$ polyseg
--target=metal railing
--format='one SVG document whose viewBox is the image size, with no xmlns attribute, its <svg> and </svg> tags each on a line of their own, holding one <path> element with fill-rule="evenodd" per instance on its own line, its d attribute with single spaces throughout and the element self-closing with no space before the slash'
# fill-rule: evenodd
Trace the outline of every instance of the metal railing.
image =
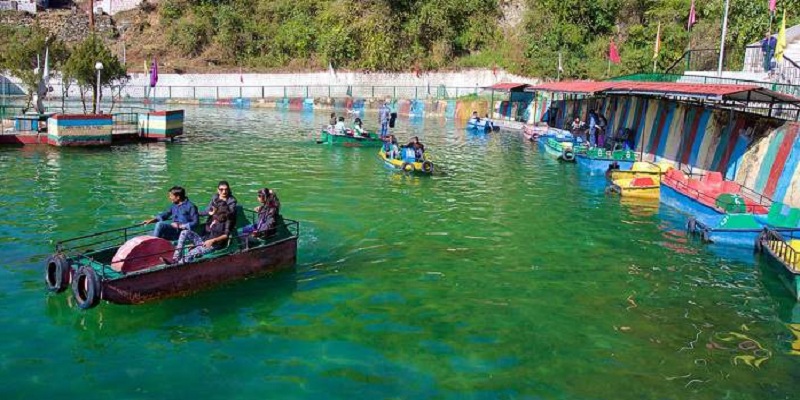
<svg viewBox="0 0 800 400">
<path fill-rule="evenodd" d="M 159 86 L 153 87 L 133 85 L 104 87 L 100 98 L 114 98 L 119 101 L 149 99 L 215 99 L 213 100 L 240 98 L 262 99 L 273 98 L 313 98 L 318 97 L 341 98 L 393 98 L 416 99 L 451 99 L 471 95 L 476 95 L 484 89 L 480 87 L 458 87 L 438 85 L 414 86 L 388 86 L 372 85 L 368 86 L 348 85 L 273 85 L 251 86 Z M 25 94 L 24 90 L 12 82 L 0 82 L 0 95 L 17 96 Z M 48 99 L 61 99 L 64 93 L 62 84 L 50 84 L 54 88 L 48 95 Z M 79 99 L 81 94 L 75 85 L 70 85 L 65 97 Z"/>
<path fill-rule="evenodd" d="M 798 273 L 798 263 L 800 263 L 800 253 L 789 244 L 790 240 L 795 239 L 795 234 L 793 231 L 782 234 L 776 230 L 770 229 L 765 229 L 760 238 L 761 245 L 765 248 L 790 271 L 794 273 Z M 784 237 L 784 234 L 789 235 Z"/>
<path fill-rule="evenodd" d="M 751 189 L 734 182 L 737 186 L 737 190 L 727 190 L 723 189 L 717 193 L 710 194 L 696 187 L 692 184 L 705 185 L 706 183 L 703 178 L 708 174 L 691 173 L 679 170 L 688 179 L 677 179 L 668 173 L 662 177 L 662 182 L 667 182 L 673 187 L 678 189 L 690 197 L 705 205 L 715 208 L 721 208 L 727 213 L 731 206 L 742 205 L 735 202 L 718 199 L 718 196 L 726 193 L 741 196 L 745 201 L 744 208 L 746 213 L 763 213 L 771 207 L 772 203 L 772 199 Z M 680 169 L 685 164 L 677 164 Z"/>
</svg>

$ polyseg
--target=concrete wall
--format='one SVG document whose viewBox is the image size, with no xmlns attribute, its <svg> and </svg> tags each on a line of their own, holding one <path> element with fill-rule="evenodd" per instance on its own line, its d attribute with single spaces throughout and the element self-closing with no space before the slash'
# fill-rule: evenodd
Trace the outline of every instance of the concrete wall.
<svg viewBox="0 0 800 400">
<path fill-rule="evenodd" d="M 571 118 L 578 116 L 584 121 L 588 119 L 588 110 L 592 107 L 607 116 L 611 133 L 621 128 L 631 128 L 636 134 L 635 145 L 637 150 L 645 153 L 645 159 L 670 161 L 692 167 L 692 171 L 719 171 L 728 179 L 734 180 L 776 201 L 800 207 L 800 138 L 798 131 L 799 124 L 756 115 L 726 110 L 718 110 L 668 101 L 631 96 L 612 96 L 602 99 L 588 99 L 572 101 L 559 100 L 552 103 L 559 108 L 558 126 L 562 126 Z"/>
<path fill-rule="evenodd" d="M 32 14 L 36 14 L 37 10 L 37 0 L 17 0 L 15 1 L 0 1 L 0 10 L 13 10 L 24 11 Z M 41 6 L 46 7 L 48 1 L 38 0 L 38 2 Z"/>
</svg>

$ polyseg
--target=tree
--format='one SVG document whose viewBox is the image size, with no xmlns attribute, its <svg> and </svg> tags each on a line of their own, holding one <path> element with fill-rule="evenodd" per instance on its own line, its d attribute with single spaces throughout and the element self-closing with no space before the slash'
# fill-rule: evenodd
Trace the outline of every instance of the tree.
<svg viewBox="0 0 800 400">
<path fill-rule="evenodd" d="M 91 89 L 92 93 L 92 112 L 97 113 L 97 92 L 105 86 L 112 86 L 127 81 L 128 77 L 125 67 L 121 64 L 117 58 L 97 35 L 92 34 L 74 48 L 64 67 L 64 74 L 66 79 L 74 80 L 81 89 L 81 95 L 84 106 L 84 112 L 86 112 L 85 92 Z M 94 65 L 100 61 L 103 65 L 100 82 L 100 87 L 97 86 L 97 71 Z"/>
<path fill-rule="evenodd" d="M 69 52 L 61 41 L 52 37 L 48 37 L 45 31 L 35 27 L 20 27 L 0 26 L 0 37 L 7 37 L 0 46 L 0 70 L 5 70 L 11 75 L 21 80 L 23 87 L 27 94 L 23 113 L 28 111 L 31 106 L 32 99 L 38 88 L 38 84 L 42 77 L 45 61 L 45 50 L 49 48 L 49 65 L 51 77 L 60 68 L 68 57 Z M 38 61 L 40 68 L 36 69 Z"/>
</svg>

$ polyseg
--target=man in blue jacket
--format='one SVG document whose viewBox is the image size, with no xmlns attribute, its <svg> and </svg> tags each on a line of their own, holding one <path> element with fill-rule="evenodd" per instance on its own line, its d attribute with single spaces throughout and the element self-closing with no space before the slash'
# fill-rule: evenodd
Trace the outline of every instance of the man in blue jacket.
<svg viewBox="0 0 800 400">
<path fill-rule="evenodd" d="M 173 186 L 168 192 L 168 198 L 173 203 L 170 208 L 150 219 L 143 222 L 144 225 L 157 222 L 153 232 L 153 236 L 170 240 L 177 240 L 182 230 L 191 230 L 198 224 L 199 216 L 197 207 L 186 197 L 185 189 L 179 186 Z M 173 222 L 166 222 L 171 219 Z"/>
<path fill-rule="evenodd" d="M 777 43 L 777 39 L 768 32 L 766 37 L 762 40 L 761 45 L 762 52 L 763 58 L 763 64 L 764 72 L 768 73 L 772 70 L 772 66 L 771 61 L 775 53 Z"/>
</svg>

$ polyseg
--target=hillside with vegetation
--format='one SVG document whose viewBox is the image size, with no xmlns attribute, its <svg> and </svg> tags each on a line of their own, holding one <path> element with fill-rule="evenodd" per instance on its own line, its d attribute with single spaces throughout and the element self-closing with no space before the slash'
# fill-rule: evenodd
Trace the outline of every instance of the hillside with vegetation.
<svg viewBox="0 0 800 400">
<path fill-rule="evenodd" d="M 709 50 L 715 63 L 721 28 L 724 1 L 696 1 L 697 23 L 688 32 L 687 23 L 691 0 L 603 0 L 592 2 L 581 0 L 152 0 L 137 9 L 113 16 L 113 31 L 103 36 L 110 49 L 119 56 L 124 42 L 128 70 L 140 71 L 144 61 L 157 56 L 164 72 L 302 71 L 327 69 L 329 64 L 337 69 L 365 71 L 421 71 L 477 67 L 502 68 L 514 73 L 547 78 L 556 77 L 559 51 L 563 59 L 563 78 L 602 78 L 607 75 L 609 42 L 614 39 L 623 62 L 612 67 L 612 76 L 653 70 L 653 50 L 657 29 L 661 24 L 661 48 L 656 62 L 658 71 L 664 71 L 688 48 Z M 762 39 L 769 26 L 768 1 L 731 0 L 727 39 L 728 69 L 741 67 L 745 45 Z M 785 7 L 789 11 L 787 27 L 799 22 L 800 0 L 778 0 L 780 11 Z M 0 43 L 0 59 L 10 43 Z M 771 27 L 774 33 L 780 21 L 780 12 Z M 17 29 L 6 24 L 4 31 Z"/>
</svg>

